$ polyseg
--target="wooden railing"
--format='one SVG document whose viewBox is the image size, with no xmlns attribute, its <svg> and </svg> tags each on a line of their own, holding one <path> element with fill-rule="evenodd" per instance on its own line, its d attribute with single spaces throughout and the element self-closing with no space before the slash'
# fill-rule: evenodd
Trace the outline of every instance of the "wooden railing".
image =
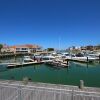
<svg viewBox="0 0 100 100">
<path fill-rule="evenodd" d="M 82 90 L 80 89 L 76 86 L 60 85 L 55 84 L 39 83 L 35 83 L 29 82 L 28 84 L 24 85 L 24 83 L 20 81 L 0 81 L 0 100 L 100 100 L 100 88 L 94 88 L 84 87 Z"/>
</svg>

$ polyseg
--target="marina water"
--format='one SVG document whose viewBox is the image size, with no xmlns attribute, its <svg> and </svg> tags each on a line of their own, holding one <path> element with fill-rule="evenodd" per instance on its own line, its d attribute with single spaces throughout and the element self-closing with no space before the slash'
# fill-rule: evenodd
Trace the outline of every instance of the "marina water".
<svg viewBox="0 0 100 100">
<path fill-rule="evenodd" d="M 85 86 L 94 87 L 100 87 L 100 65 L 99 63 L 89 64 L 78 63 L 74 62 L 70 62 L 70 63 L 69 67 L 65 68 L 59 68 L 51 66 L 50 66 L 43 64 L 36 65 L 22 66 L 18 68 L 7 69 L 3 70 L 0 69 L 0 79 L 9 80 L 23 80 L 24 77 L 27 77 L 31 80 L 29 81 L 38 82 L 50 83 L 57 84 L 74 85 L 79 86 L 79 82 L 80 80 L 84 80 Z M 21 61 L 22 58 L 17 58 L 16 61 Z M 7 62 L 11 60 L 7 59 L 5 60 L 3 60 Z M 11 59 L 14 60 L 14 59 L 15 58 Z M 1 61 L 3 61 L 2 59 Z"/>
</svg>

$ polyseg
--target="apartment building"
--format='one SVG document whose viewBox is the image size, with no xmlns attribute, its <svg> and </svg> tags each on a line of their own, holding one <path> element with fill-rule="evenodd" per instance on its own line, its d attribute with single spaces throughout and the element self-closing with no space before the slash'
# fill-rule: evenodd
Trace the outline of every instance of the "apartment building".
<svg viewBox="0 0 100 100">
<path fill-rule="evenodd" d="M 17 45 L 11 46 L 3 47 L 1 51 L 3 52 L 7 52 L 10 51 L 8 52 L 19 53 L 31 53 L 38 52 L 42 51 L 42 50 L 41 46 L 37 45 L 27 44 L 23 45 Z"/>
</svg>

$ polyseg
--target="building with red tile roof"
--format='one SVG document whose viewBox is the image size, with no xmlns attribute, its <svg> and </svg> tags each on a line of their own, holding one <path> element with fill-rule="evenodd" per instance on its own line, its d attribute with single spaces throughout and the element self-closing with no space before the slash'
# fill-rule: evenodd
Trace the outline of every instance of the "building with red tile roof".
<svg viewBox="0 0 100 100">
<path fill-rule="evenodd" d="M 26 44 L 25 45 L 21 45 L 7 46 L 2 48 L 2 52 L 7 52 L 10 51 L 8 52 L 21 53 L 32 53 L 42 51 L 42 47 L 38 45 Z"/>
</svg>

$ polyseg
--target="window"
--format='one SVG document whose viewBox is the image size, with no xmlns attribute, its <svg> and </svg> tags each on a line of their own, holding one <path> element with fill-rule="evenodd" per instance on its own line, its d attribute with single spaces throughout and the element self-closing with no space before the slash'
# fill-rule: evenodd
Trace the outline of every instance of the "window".
<svg viewBox="0 0 100 100">
<path fill-rule="evenodd" d="M 22 50 L 28 50 L 28 48 L 22 48 Z"/>
<path fill-rule="evenodd" d="M 16 48 L 16 50 L 20 50 L 20 48 Z"/>
</svg>

